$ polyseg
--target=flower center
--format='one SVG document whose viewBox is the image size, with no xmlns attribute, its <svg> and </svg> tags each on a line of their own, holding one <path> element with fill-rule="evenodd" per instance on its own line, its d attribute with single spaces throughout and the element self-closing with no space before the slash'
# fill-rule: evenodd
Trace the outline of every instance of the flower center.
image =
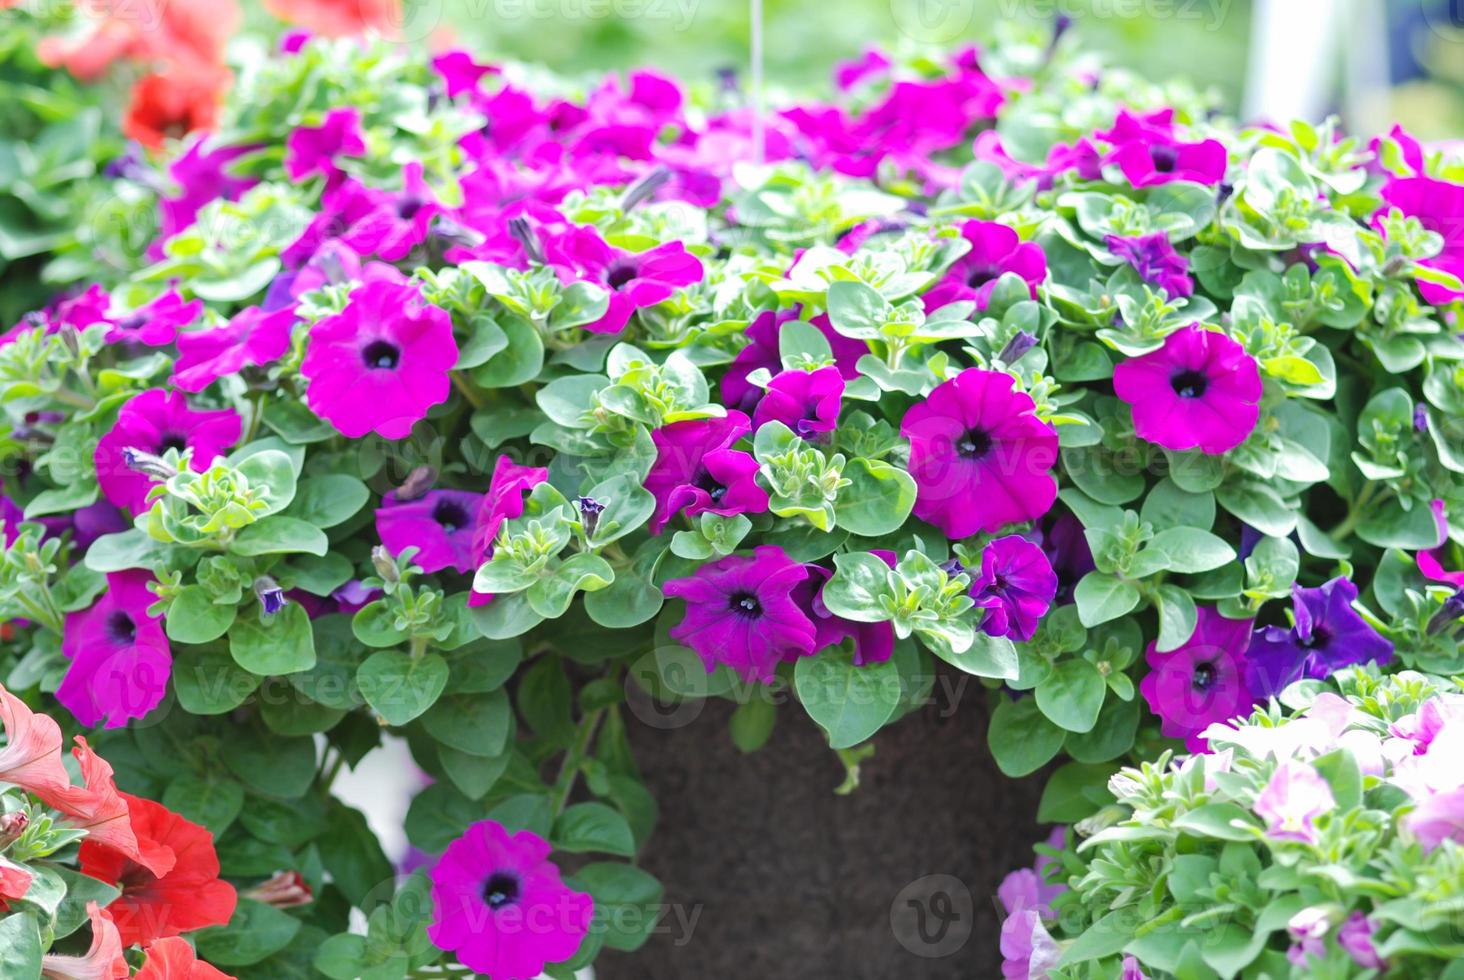
<svg viewBox="0 0 1464 980">
<path fill-rule="evenodd" d="M 437 502 L 432 513 L 433 520 L 441 526 L 446 533 L 451 534 L 460 529 L 468 526 L 470 519 L 465 509 L 458 503 L 448 500 Z"/>
<path fill-rule="evenodd" d="M 129 644 L 135 641 L 136 635 L 136 626 L 133 620 L 125 611 L 117 610 L 109 615 L 106 621 L 106 633 L 116 642 L 122 644 Z"/>
<path fill-rule="evenodd" d="M 1186 370 L 1173 375 L 1171 379 L 1171 386 L 1175 393 L 1182 398 L 1189 399 L 1194 399 L 1202 397 L 1208 388 L 1209 380 L 1206 375 L 1199 371 L 1193 370 Z"/>
<path fill-rule="evenodd" d="M 968 431 L 959 438 L 956 445 L 957 452 L 961 457 L 974 460 L 983 458 L 991 449 L 992 441 L 989 434 L 979 429 L 973 429 Z"/>
<path fill-rule="evenodd" d="M 1156 170 L 1161 173 L 1169 173 L 1175 170 L 1177 166 L 1177 152 L 1173 147 L 1162 145 L 1156 145 L 1150 147 L 1150 156 Z"/>
<path fill-rule="evenodd" d="M 975 268 L 968 275 L 966 281 L 969 288 L 978 289 L 986 284 L 995 280 L 1002 274 L 1002 270 L 992 265 L 983 265 Z"/>
<path fill-rule="evenodd" d="M 146 317 L 139 313 L 133 313 L 120 320 L 116 323 L 118 329 L 125 332 L 134 332 L 139 330 L 146 324 Z"/>
<path fill-rule="evenodd" d="M 719 503 L 726 492 L 727 487 L 720 483 L 705 467 L 700 467 L 692 480 L 692 485 L 706 492 L 714 503 Z"/>
<path fill-rule="evenodd" d="M 402 198 L 397 202 L 396 211 L 399 218 L 403 220 L 410 220 L 416 216 L 426 204 L 424 200 L 414 195 L 409 195 Z"/>
<path fill-rule="evenodd" d="M 731 594 L 729 601 L 729 608 L 743 618 L 752 619 L 760 617 L 762 610 L 759 600 L 753 593 L 744 591 Z"/>
<path fill-rule="evenodd" d="M 1306 649 L 1319 649 L 1327 647 L 1332 638 L 1330 630 L 1324 626 L 1314 626 L 1308 637 L 1298 639 L 1298 645 Z"/>
<path fill-rule="evenodd" d="M 519 898 L 521 887 L 519 879 L 510 873 L 502 872 L 494 872 L 483 885 L 482 898 L 490 909 L 496 910 L 513 903 Z"/>
<path fill-rule="evenodd" d="M 637 277 L 638 271 L 634 264 L 630 262 L 618 262 L 609 268 L 606 275 L 607 285 L 614 290 L 619 290 Z"/>
<path fill-rule="evenodd" d="M 367 344 L 362 353 L 366 367 L 389 370 L 395 369 L 400 361 L 400 350 L 396 345 L 384 340 L 377 340 Z"/>
<path fill-rule="evenodd" d="M 1192 680 L 1192 687 L 1199 691 L 1205 691 L 1211 688 L 1216 682 L 1218 675 L 1214 664 L 1206 662 L 1195 665 Z"/>
<path fill-rule="evenodd" d="M 169 433 L 163 436 L 159 441 L 159 454 L 171 449 L 175 450 L 181 453 L 187 448 L 187 444 L 186 440 L 183 436 Z"/>
</svg>

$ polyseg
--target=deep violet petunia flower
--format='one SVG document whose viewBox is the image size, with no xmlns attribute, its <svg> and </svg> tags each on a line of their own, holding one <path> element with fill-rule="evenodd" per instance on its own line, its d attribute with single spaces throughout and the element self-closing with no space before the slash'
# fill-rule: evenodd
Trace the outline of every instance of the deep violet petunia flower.
<svg viewBox="0 0 1464 980">
<path fill-rule="evenodd" d="M 1016 230 L 999 222 L 972 220 L 962 226 L 961 233 L 971 247 L 922 298 L 927 312 L 960 300 L 974 302 L 978 309 L 985 309 L 998 279 L 1006 273 L 1015 273 L 1027 283 L 1030 295 L 1036 298 L 1036 289 L 1047 277 L 1047 261 L 1041 246 L 1034 242 L 1022 242 Z"/>
<path fill-rule="evenodd" d="M 1129 183 L 1136 187 L 1147 187 L 1178 181 L 1215 185 L 1223 182 L 1228 164 L 1227 151 L 1221 142 L 1211 139 L 1195 142 L 1184 142 L 1175 135 L 1172 109 L 1163 109 L 1137 117 L 1126 110 L 1120 111 L 1113 127 L 1095 134 L 1097 138 L 1113 145 L 1113 149 L 1104 157 L 1104 162 L 1115 164 Z"/>
<path fill-rule="evenodd" d="M 1010 535 L 992 540 L 982 551 L 980 572 L 974 572 L 970 592 L 976 606 L 987 610 L 981 622 L 981 629 L 989 635 L 1024 642 L 1030 640 L 1054 600 L 1059 580 L 1041 546 L 1017 535 Z"/>
<path fill-rule="evenodd" d="M 1366 663 L 1387 664 L 1393 657 L 1393 644 L 1378 633 L 1352 606 L 1359 594 L 1356 585 L 1345 577 L 1336 577 L 1314 589 L 1294 585 L 1292 590 L 1294 623 L 1293 627 L 1270 626 L 1258 629 L 1251 641 L 1246 677 L 1248 686 L 1260 698 L 1275 696 L 1290 683 L 1301 678 L 1325 678 L 1343 667 Z"/>
<path fill-rule="evenodd" d="M 121 407 L 114 425 L 98 442 L 93 457 L 100 488 L 108 500 L 135 515 L 145 510 L 147 493 L 159 481 L 133 469 L 126 462 L 126 450 L 133 449 L 159 455 L 170 449 L 192 449 L 191 468 L 201 472 L 241 437 L 241 419 L 234 410 L 196 411 L 189 408 L 183 392 L 153 388 L 135 395 Z"/>
<path fill-rule="evenodd" d="M 1197 624 L 1190 638 L 1176 650 L 1162 653 L 1150 642 L 1145 655 L 1150 671 L 1140 683 L 1140 690 L 1152 712 L 1160 717 L 1164 736 L 1184 739 L 1190 752 L 1204 751 L 1208 741 L 1200 735 L 1213 722 L 1224 722 L 1248 711 L 1256 701 L 1245 680 L 1246 652 L 1250 637 L 1251 620 L 1228 620 L 1212 608 L 1202 607 L 1198 610 Z"/>
<path fill-rule="evenodd" d="M 1424 176 L 1390 179 L 1380 191 L 1384 206 L 1374 218 L 1374 227 L 1381 228 L 1381 218 L 1392 208 L 1398 208 L 1404 215 L 1417 218 L 1425 228 L 1443 237 L 1443 249 L 1439 255 L 1418 262 L 1423 266 L 1464 278 L 1464 186 Z M 1436 283 L 1420 281 L 1418 285 L 1422 296 L 1429 303 L 1439 305 L 1464 297 L 1464 292 Z"/>
<path fill-rule="evenodd" d="M 845 384 L 837 368 L 826 366 L 811 372 L 797 369 L 779 372 L 771 380 L 754 413 L 753 424 L 755 429 L 770 421 L 780 421 L 806 440 L 832 431 L 837 427 Z"/>
<path fill-rule="evenodd" d="M 1107 236 L 1105 242 L 1110 252 L 1130 265 L 1145 281 L 1162 289 L 1171 297 L 1190 297 L 1194 291 L 1194 282 L 1188 274 L 1190 261 L 1174 249 L 1167 234 L 1163 231 L 1134 237 Z"/>
<path fill-rule="evenodd" d="M 702 264 L 680 241 L 667 242 L 643 252 L 635 253 L 616 248 L 607 243 L 595 228 L 574 226 L 544 243 L 546 261 L 574 276 L 596 282 L 609 291 L 609 307 L 601 318 L 585 327 L 589 332 L 614 334 L 622 331 L 633 313 L 668 300 L 677 290 L 700 282 L 705 274 Z"/>
<path fill-rule="evenodd" d="M 475 568 L 492 558 L 494 542 L 504 522 L 522 517 L 525 507 L 525 498 L 534 488 L 548 479 L 547 468 L 518 465 L 508 455 L 502 455 L 497 459 L 490 481 L 488 492 L 482 497 L 474 528 L 472 543 Z M 473 591 L 470 595 L 468 606 L 475 607 L 486 604 L 493 597 L 489 594 Z"/>
<path fill-rule="evenodd" d="M 1314 819 L 1335 808 L 1336 804 L 1328 782 L 1308 763 L 1288 759 L 1281 761 L 1254 803 L 1254 812 L 1267 821 L 1266 836 L 1276 840 L 1287 840 L 1316 844 L 1318 840 Z"/>
<path fill-rule="evenodd" d="M 1256 427 L 1263 389 L 1256 360 L 1229 336 L 1194 324 L 1167 335 L 1161 349 L 1126 360 L 1115 367 L 1113 382 L 1117 396 L 1132 407 L 1135 432 L 1139 437 L 1174 451 L 1197 449 L 1216 456 L 1242 444 Z"/>
<path fill-rule="evenodd" d="M 429 574 L 450 567 L 463 574 L 472 571 L 480 564 L 474 545 L 476 523 L 484 502 L 484 495 L 460 490 L 439 489 L 428 491 L 419 498 L 408 501 L 398 501 L 394 491 L 385 495 L 382 507 L 375 511 L 376 530 L 383 544 L 394 556 L 410 545 L 419 548 L 411 560 Z"/>
<path fill-rule="evenodd" d="M 236 314 L 228 323 L 213 329 L 180 334 L 177 341 L 179 356 L 174 365 L 173 384 L 185 391 L 198 393 L 220 378 L 237 374 L 245 368 L 270 364 L 282 358 L 290 349 L 296 316 L 293 304 L 270 312 L 253 305 Z"/>
<path fill-rule="evenodd" d="M 71 662 L 55 696 L 85 726 L 122 727 L 128 719 L 145 717 L 163 699 L 172 669 L 172 657 L 161 617 L 149 615 L 148 609 L 158 598 L 147 588 L 154 580 L 153 573 L 136 569 L 107 574 L 107 588 L 90 608 L 66 615 L 61 652 Z"/>
<path fill-rule="evenodd" d="M 799 318 L 798 309 L 783 311 L 764 311 L 756 316 L 744 332 L 750 343 L 739 351 L 723 377 L 720 386 L 722 402 L 729 408 L 752 413 L 765 390 L 750 382 L 747 377 L 755 371 L 765 369 L 775 375 L 781 370 L 779 338 L 784 325 Z M 870 352 L 866 341 L 844 336 L 833 330 L 826 314 L 821 314 L 808 321 L 828 339 L 839 376 L 846 382 L 858 376 L 856 366 L 859 358 Z"/>
<path fill-rule="evenodd" d="M 848 620 L 838 616 L 829 610 L 822 597 L 823 589 L 834 574 L 828 569 L 815 564 L 807 564 L 808 577 L 793 590 L 794 600 L 813 624 L 815 629 L 814 653 L 818 653 L 847 639 L 853 639 L 852 661 L 856 666 L 887 661 L 893 653 L 895 639 L 892 624 L 888 622 L 867 623 Z M 896 563 L 895 553 L 884 550 L 876 550 L 871 552 L 893 568 Z"/>
<path fill-rule="evenodd" d="M 238 900 L 234 886 L 220 879 L 220 867 L 211 832 L 153 801 L 123 793 L 133 834 L 172 849 L 176 861 L 171 869 L 160 876 L 95 840 L 83 840 L 78 856 L 81 873 L 119 887 L 121 894 L 107 907 L 125 945 L 141 944 L 206 927 L 227 925 Z"/>
<path fill-rule="evenodd" d="M 754 480 L 759 465 L 750 454 L 732 449 L 732 445 L 752 430 L 746 415 L 730 410 L 725 417 L 676 422 L 651 432 L 658 455 L 643 485 L 656 497 L 657 506 L 650 523 L 651 534 L 660 534 L 670 519 L 683 512 L 690 519 L 705 511 L 726 516 L 742 513 L 759 513 L 767 511 L 769 496 Z"/>
<path fill-rule="evenodd" d="M 1048 512 L 1056 498 L 1057 484 L 1050 471 L 1057 460 L 1058 440 L 1053 428 L 1037 417 L 1031 397 L 1015 389 L 1013 377 L 1004 373 L 972 368 L 937 386 L 926 399 L 906 412 L 900 434 L 911 442 L 909 470 L 917 485 L 916 516 L 942 529 L 953 540 L 982 532 L 993 533 L 1010 524 L 1031 521 Z"/>
<path fill-rule="evenodd" d="M 367 281 L 353 292 L 345 310 L 317 322 L 311 329 L 300 372 L 308 383 L 305 399 L 310 408 L 348 437 L 358 438 L 372 431 L 387 439 L 405 438 L 431 407 L 446 400 L 450 392 L 450 372 L 459 355 L 448 312 L 425 301 L 418 287 L 388 267 L 376 266 L 367 273 Z"/>
<path fill-rule="evenodd" d="M 1054 599 L 1059 604 L 1070 602 L 1077 583 L 1096 566 L 1081 523 L 1071 512 L 1064 511 L 1054 518 L 1050 515 L 1041 528 L 1029 533 L 1028 538 L 1041 546 L 1058 580 L 1058 586 Z"/>
<path fill-rule="evenodd" d="M 791 560 L 780 546 L 761 545 L 750 556 L 734 554 L 700 567 L 693 576 L 669 581 L 662 589 L 666 596 L 685 600 L 686 610 L 683 620 L 670 630 L 670 636 L 696 650 L 709 673 L 724 663 L 745 680 L 770 683 L 778 662 L 812 654 L 816 638 L 816 627 L 794 599 L 794 588 L 808 577 L 807 566 Z"/>
<path fill-rule="evenodd" d="M 557 867 L 549 860 L 551 845 L 531 831 L 510 832 L 492 820 L 471 824 L 462 836 L 451 842 L 431 870 L 433 917 L 427 933 L 434 946 L 454 953 L 459 961 L 470 969 L 495 978 L 528 978 L 540 975 L 546 965 L 572 958 L 587 933 L 594 910 L 593 899 L 564 885 Z"/>
<path fill-rule="evenodd" d="M 337 156 L 364 156 L 368 150 L 361 130 L 361 118 L 358 110 L 350 107 L 331 109 L 324 116 L 318 126 L 303 126 L 295 128 L 286 139 L 284 169 L 292 181 L 301 181 L 317 173 L 332 183 L 339 179 L 342 172 L 334 161 Z"/>
</svg>

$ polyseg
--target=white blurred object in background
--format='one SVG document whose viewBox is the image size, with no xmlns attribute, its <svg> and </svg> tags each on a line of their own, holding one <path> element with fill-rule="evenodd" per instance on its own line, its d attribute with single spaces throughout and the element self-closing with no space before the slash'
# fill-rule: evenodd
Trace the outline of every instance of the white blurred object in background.
<svg viewBox="0 0 1464 980">
<path fill-rule="evenodd" d="M 1245 120 L 1281 123 L 1297 118 L 1315 121 L 1339 110 L 1352 132 L 1378 132 L 1387 127 L 1389 78 L 1388 31 L 1385 0 L 1256 0 L 1252 20 L 1252 38 L 1243 109 Z"/>
</svg>

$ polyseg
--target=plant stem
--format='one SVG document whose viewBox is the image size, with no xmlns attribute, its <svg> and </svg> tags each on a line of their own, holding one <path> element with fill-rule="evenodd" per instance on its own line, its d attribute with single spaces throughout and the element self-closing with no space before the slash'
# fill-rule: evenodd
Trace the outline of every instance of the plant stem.
<svg viewBox="0 0 1464 980">
<path fill-rule="evenodd" d="M 1367 506 L 1371 501 L 1379 484 L 1375 483 L 1368 483 L 1363 489 L 1354 503 L 1350 506 L 1349 511 L 1345 519 L 1329 532 L 1329 536 L 1340 543 L 1352 534 L 1365 513 Z"/>
<path fill-rule="evenodd" d="M 599 708 L 584 716 L 580 721 L 575 741 L 566 753 L 556 780 L 556 793 L 554 809 L 556 819 L 567 804 L 576 782 L 580 765 L 605 714 L 605 708 Z"/>
<path fill-rule="evenodd" d="M 450 377 L 452 384 L 463 396 L 466 401 L 475 409 L 482 408 L 484 403 L 481 395 L 474 390 L 470 383 L 463 379 L 458 372 L 450 372 Z"/>
</svg>

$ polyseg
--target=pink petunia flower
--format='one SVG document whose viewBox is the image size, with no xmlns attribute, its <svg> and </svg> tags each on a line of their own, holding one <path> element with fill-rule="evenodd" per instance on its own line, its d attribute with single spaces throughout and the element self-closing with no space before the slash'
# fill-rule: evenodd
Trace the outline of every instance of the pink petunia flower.
<svg viewBox="0 0 1464 980">
<path fill-rule="evenodd" d="M 196 411 L 189 408 L 184 393 L 156 388 L 139 393 L 122 405 L 114 426 L 99 440 L 94 453 L 94 465 L 102 492 L 111 502 L 135 515 L 145 510 L 147 493 L 160 481 L 132 468 L 127 461 L 130 449 L 158 455 L 169 449 L 192 449 L 191 468 L 201 472 L 241 438 L 242 424 L 239 415 L 231 409 L 212 411 Z"/>
<path fill-rule="evenodd" d="M 1116 395 L 1132 407 L 1136 435 L 1175 452 L 1196 449 L 1207 454 L 1220 455 L 1242 444 L 1258 424 L 1263 389 L 1256 360 L 1227 335 L 1194 324 L 1168 335 L 1161 349 L 1124 361 L 1115 368 L 1113 381 Z"/>
<path fill-rule="evenodd" d="M 143 718 L 159 704 L 165 694 L 172 669 L 172 656 L 161 616 L 151 616 L 147 610 L 158 598 L 147 588 L 154 580 L 152 573 L 138 569 L 107 574 L 107 589 L 90 608 L 66 615 L 61 652 L 71 662 L 55 696 L 85 726 L 123 727 L 129 719 Z"/>
</svg>

